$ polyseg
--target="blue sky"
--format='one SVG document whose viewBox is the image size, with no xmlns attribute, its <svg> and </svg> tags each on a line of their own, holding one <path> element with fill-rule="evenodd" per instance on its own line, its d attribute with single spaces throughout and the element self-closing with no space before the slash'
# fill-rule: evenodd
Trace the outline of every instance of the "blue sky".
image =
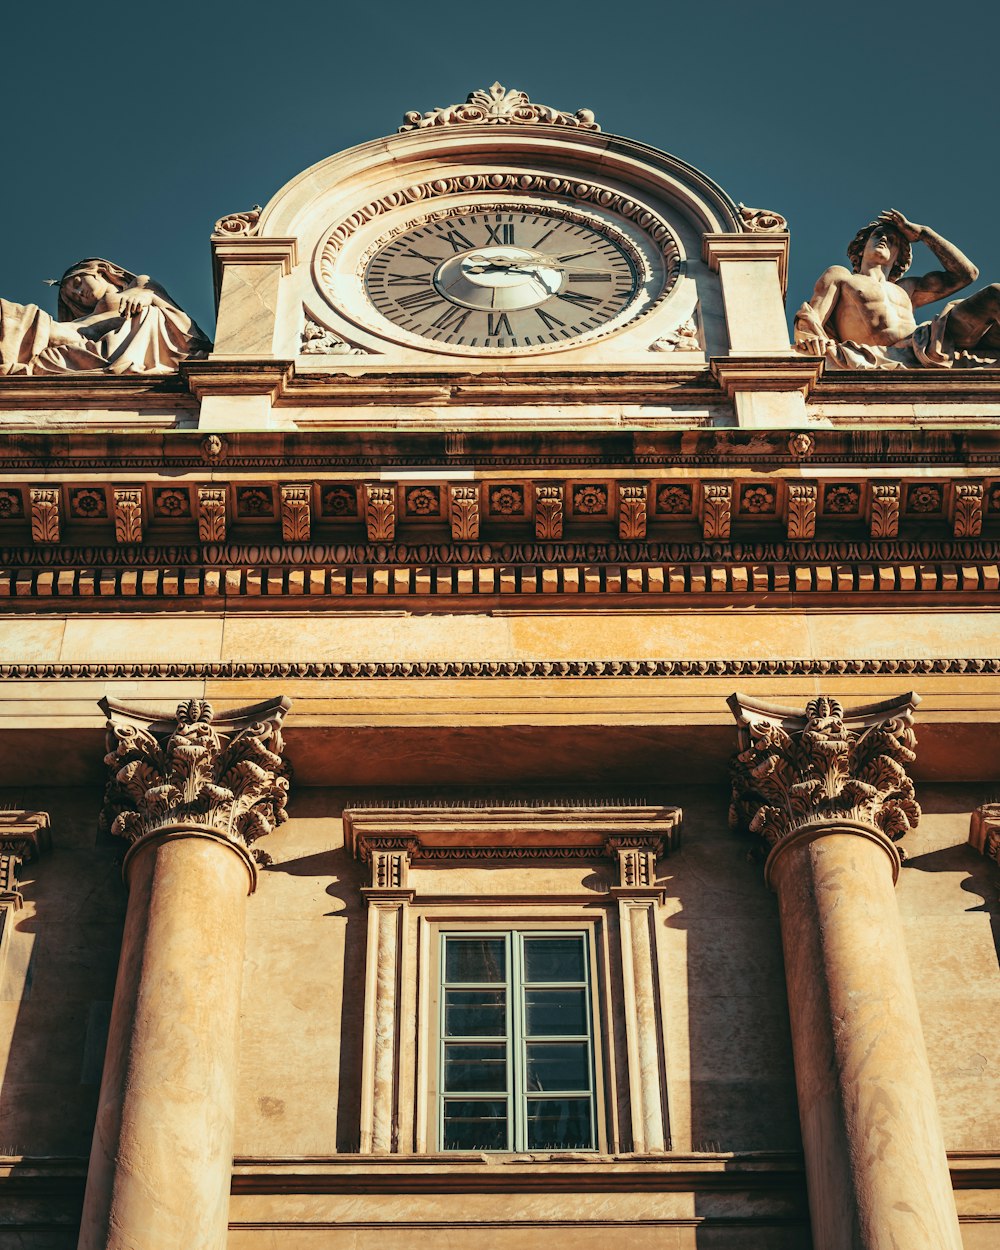
<svg viewBox="0 0 1000 1250">
<path fill-rule="evenodd" d="M 704 170 L 738 200 L 784 213 L 792 229 L 789 309 L 802 302 L 824 265 L 840 261 L 854 231 L 889 205 L 951 238 L 979 265 L 983 281 L 1000 281 L 997 66 L 1000 7 L 985 0 L 872 6 L 851 0 L 838 4 L 632 2 L 404 4 L 218 2 L 84 6 L 53 0 L 48 5 L 13 5 L 3 18 L 4 180 L 0 209 L 0 296 L 55 309 L 54 294 L 40 283 L 84 256 L 101 255 L 158 280 L 206 327 L 214 325 L 208 237 L 216 217 L 266 201 L 295 173 L 335 151 L 395 130 L 404 111 L 450 104 L 497 79 L 540 102 L 567 109 L 592 108 L 603 128 L 666 149 Z M 916 266 L 929 268 L 931 258 L 918 247 Z"/>
</svg>

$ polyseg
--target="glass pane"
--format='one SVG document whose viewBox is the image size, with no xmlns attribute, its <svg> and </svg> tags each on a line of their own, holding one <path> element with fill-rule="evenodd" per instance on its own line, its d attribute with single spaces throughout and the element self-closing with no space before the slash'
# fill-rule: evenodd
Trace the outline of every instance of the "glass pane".
<svg viewBox="0 0 1000 1250">
<path fill-rule="evenodd" d="M 588 1042 L 575 1043 L 531 1043 L 527 1045 L 527 1069 L 526 1082 L 528 1091 L 589 1091 Z"/>
<path fill-rule="evenodd" d="M 592 1145 L 589 1099 L 529 1099 L 527 1103 L 527 1146 L 529 1150 L 554 1150 L 589 1149 Z"/>
<path fill-rule="evenodd" d="M 446 1036 L 501 1037 L 506 1035 L 505 990 L 484 990 L 445 990 L 445 1032 Z"/>
<path fill-rule="evenodd" d="M 573 936 L 564 938 L 524 938 L 525 978 L 526 982 L 581 982 L 585 980 L 585 961 L 583 938 Z"/>
<path fill-rule="evenodd" d="M 454 938 L 449 936 L 446 940 L 445 975 L 446 982 L 504 982 L 506 978 L 506 950 L 504 937 L 495 937 Z"/>
<path fill-rule="evenodd" d="M 526 1033 L 530 1036 L 586 1036 L 588 1032 L 588 1016 L 585 989 L 526 989 L 524 993 L 526 1022 Z"/>
<path fill-rule="evenodd" d="M 507 1092 L 507 1076 L 506 1047 L 502 1045 L 471 1045 L 450 1043 L 445 1046 L 444 1069 L 444 1087 L 447 1092 Z M 574 1089 L 587 1087 L 585 1082 L 570 1085 L 539 1087 L 544 1088 Z"/>
<path fill-rule="evenodd" d="M 444 1150 L 503 1150 L 507 1148 L 507 1105 L 505 1100 L 466 1100 L 444 1099 Z"/>
</svg>

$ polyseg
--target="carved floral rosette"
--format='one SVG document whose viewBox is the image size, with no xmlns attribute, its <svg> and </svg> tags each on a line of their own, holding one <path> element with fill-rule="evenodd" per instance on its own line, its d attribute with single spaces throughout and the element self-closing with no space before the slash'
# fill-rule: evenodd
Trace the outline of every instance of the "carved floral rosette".
<svg viewBox="0 0 1000 1250">
<path fill-rule="evenodd" d="M 230 712 L 217 720 L 210 704 L 198 699 L 179 704 L 174 722 L 157 721 L 148 714 L 102 698 L 100 705 L 108 717 L 105 762 L 109 772 L 101 818 L 101 828 L 132 843 L 147 835 L 172 826 L 188 824 L 210 828 L 246 848 L 285 821 L 291 766 L 281 757 L 284 747 L 280 726 L 289 703 L 281 698 Z"/>
<path fill-rule="evenodd" d="M 920 810 L 907 769 L 915 758 L 912 715 L 919 696 L 909 694 L 893 700 L 852 710 L 846 714 L 837 700 L 822 696 L 809 701 L 804 714 L 734 695 L 728 700 L 739 725 L 739 750 L 732 765 L 731 825 L 759 835 L 769 850 L 792 833 L 811 825 L 846 822 L 876 829 L 895 842 L 920 821 Z"/>
</svg>

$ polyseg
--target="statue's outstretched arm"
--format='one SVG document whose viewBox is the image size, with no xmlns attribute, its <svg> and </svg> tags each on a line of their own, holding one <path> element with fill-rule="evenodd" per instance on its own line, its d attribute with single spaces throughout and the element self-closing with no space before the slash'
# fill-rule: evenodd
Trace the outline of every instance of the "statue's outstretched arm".
<svg viewBox="0 0 1000 1250">
<path fill-rule="evenodd" d="M 894 226 L 910 242 L 923 242 L 941 263 L 943 267 L 918 277 L 901 279 L 898 285 L 907 292 L 915 308 L 947 297 L 975 281 L 979 275 L 979 269 L 957 247 L 929 227 L 910 222 L 896 209 L 882 212 L 879 219 Z"/>
</svg>

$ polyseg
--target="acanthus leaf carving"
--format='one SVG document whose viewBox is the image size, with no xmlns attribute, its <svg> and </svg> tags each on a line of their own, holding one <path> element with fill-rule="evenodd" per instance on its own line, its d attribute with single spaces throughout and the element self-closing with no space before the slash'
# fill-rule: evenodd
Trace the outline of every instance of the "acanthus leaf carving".
<svg viewBox="0 0 1000 1250">
<path fill-rule="evenodd" d="M 671 332 L 653 341 L 648 350 L 656 352 L 674 352 L 701 351 L 701 345 L 698 329 L 693 315 L 680 324 Z"/>
<path fill-rule="evenodd" d="M 877 481 L 872 483 L 871 492 L 871 504 L 870 533 L 872 538 L 892 538 L 898 536 L 900 511 L 901 488 L 899 481 Z"/>
<path fill-rule="evenodd" d="M 142 542 L 142 488 L 113 488 L 113 505 L 116 541 L 120 544 L 133 544 Z"/>
<path fill-rule="evenodd" d="M 227 525 L 226 489 L 222 487 L 212 487 L 204 486 L 197 489 L 198 505 L 198 518 L 199 540 L 203 543 L 217 543 L 225 541 Z"/>
<path fill-rule="evenodd" d="M 60 538 L 60 492 L 53 488 L 31 487 L 29 493 L 31 516 L 31 532 L 33 541 L 37 543 L 58 543 Z"/>
<path fill-rule="evenodd" d="M 333 331 L 322 325 L 306 314 L 303 329 L 300 336 L 301 342 L 300 353 L 306 355 L 364 356 L 372 354 L 369 350 L 348 341 Z"/>
<path fill-rule="evenodd" d="M 914 694 L 845 713 L 839 701 L 822 695 L 808 702 L 804 715 L 734 696 L 728 700 L 739 725 L 739 749 L 732 766 L 731 824 L 759 835 L 768 849 L 803 826 L 847 820 L 879 830 L 895 842 L 918 823 L 921 814 L 907 770 L 916 758 L 912 714 L 918 699 Z"/>
<path fill-rule="evenodd" d="M 955 539 L 978 537 L 982 531 L 985 500 L 984 483 L 980 481 L 958 481 L 954 488 L 954 504 L 953 531 Z"/>
<path fill-rule="evenodd" d="M 422 114 L 416 111 L 405 112 L 399 133 L 431 127 L 466 124 L 487 125 L 526 125 L 543 124 L 569 127 L 593 131 L 601 130 L 590 110 L 582 109 L 573 114 L 542 105 L 532 103 L 523 91 L 504 88 L 499 82 L 495 82 L 488 88 L 471 91 L 465 102 L 431 110 Z"/>
<path fill-rule="evenodd" d="M 226 215 L 217 220 L 213 228 L 213 235 L 230 238 L 235 237 L 251 237 L 256 234 L 262 209 L 260 205 L 255 205 L 249 210 Z"/>
<path fill-rule="evenodd" d="M 811 539 L 815 536 L 818 486 L 813 482 L 791 482 L 788 487 L 787 537 L 790 541 Z"/>
<path fill-rule="evenodd" d="M 630 482 L 619 485 L 619 538 L 624 541 L 643 539 L 646 535 L 648 503 L 648 482 Z"/>
<path fill-rule="evenodd" d="M 311 488 L 307 485 L 282 485 L 280 490 L 281 498 L 281 513 L 282 535 L 285 542 L 308 542 L 311 534 Z"/>
<path fill-rule="evenodd" d="M 450 522 L 453 541 L 478 541 L 480 529 L 480 502 L 478 485 L 461 484 L 450 486 Z"/>
<path fill-rule="evenodd" d="M 703 511 L 702 518 L 703 536 L 705 540 L 729 540 L 731 528 L 733 487 L 730 481 L 711 481 L 703 483 Z"/>
<path fill-rule="evenodd" d="M 365 522 L 369 541 L 375 543 L 392 542 L 395 536 L 396 520 L 396 490 L 392 484 L 366 483 L 364 489 Z"/>
<path fill-rule="evenodd" d="M 563 487 L 556 483 L 541 483 L 535 485 L 535 537 L 540 541 L 553 541 L 562 539 L 564 514 Z"/>
<path fill-rule="evenodd" d="M 99 702 L 107 717 L 105 763 L 109 772 L 100 821 L 102 829 L 131 842 L 160 829 L 187 823 L 209 827 L 247 847 L 287 819 L 286 807 L 291 766 L 281 757 L 284 749 L 280 726 L 289 701 L 278 699 L 241 709 L 216 723 L 212 705 L 196 698 L 179 704 L 172 726 L 105 698 Z"/>
</svg>

